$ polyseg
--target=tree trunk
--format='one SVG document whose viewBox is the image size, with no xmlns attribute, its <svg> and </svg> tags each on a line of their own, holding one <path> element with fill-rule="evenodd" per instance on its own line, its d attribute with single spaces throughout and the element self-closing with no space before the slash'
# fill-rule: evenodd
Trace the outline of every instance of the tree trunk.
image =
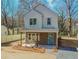
<svg viewBox="0 0 79 59">
<path fill-rule="evenodd" d="M 69 28 L 70 32 L 70 36 L 72 36 L 72 28 L 71 17 L 70 19 L 70 27 Z"/>
<path fill-rule="evenodd" d="M 7 34 L 10 35 L 9 28 L 7 28 Z"/>
<path fill-rule="evenodd" d="M 5 16 L 4 20 L 5 18 L 5 25 L 7 28 L 7 34 L 10 35 L 9 29 L 9 25 L 7 20 L 7 16 L 5 12 L 4 18 Z"/>
<path fill-rule="evenodd" d="M 14 36 L 14 27 L 12 31 L 12 32 Z"/>
<path fill-rule="evenodd" d="M 17 28 L 17 34 L 19 34 L 19 28 Z"/>
<path fill-rule="evenodd" d="M 21 47 L 22 45 L 22 33 L 21 31 L 21 35 L 20 38 L 21 36 L 20 42 Z"/>
<path fill-rule="evenodd" d="M 14 19 L 12 15 L 12 33 L 14 36 Z"/>
</svg>

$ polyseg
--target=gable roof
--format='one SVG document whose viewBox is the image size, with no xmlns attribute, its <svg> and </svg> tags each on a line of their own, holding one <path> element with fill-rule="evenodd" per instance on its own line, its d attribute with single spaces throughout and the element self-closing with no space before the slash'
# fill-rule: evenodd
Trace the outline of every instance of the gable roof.
<svg viewBox="0 0 79 59">
<path fill-rule="evenodd" d="M 39 4 L 35 6 L 26 13 L 25 12 L 24 16 L 31 12 L 33 10 L 35 10 L 37 13 L 37 11 L 34 9 L 40 5 L 41 4 Z"/>
<path fill-rule="evenodd" d="M 43 6 L 49 10 L 53 13 L 57 15 L 59 14 L 56 13 L 44 4 L 40 3 L 39 4 L 37 7 L 41 5 L 42 6 Z"/>
<path fill-rule="evenodd" d="M 25 14 L 23 15 L 27 15 L 30 11 L 34 10 L 42 15 L 43 15 L 40 11 L 36 10 L 37 7 L 41 5 L 48 9 L 53 13 L 58 16 L 58 14 L 56 13 L 45 5 L 41 3 L 39 3 L 31 9 Z"/>
</svg>

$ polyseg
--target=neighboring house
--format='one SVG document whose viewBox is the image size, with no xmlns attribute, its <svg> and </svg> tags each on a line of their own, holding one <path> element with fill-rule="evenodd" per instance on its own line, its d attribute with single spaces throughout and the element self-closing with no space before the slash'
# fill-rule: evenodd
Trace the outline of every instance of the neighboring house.
<svg viewBox="0 0 79 59">
<path fill-rule="evenodd" d="M 7 35 L 7 27 L 3 25 L 1 25 L 1 36 Z"/>
<path fill-rule="evenodd" d="M 26 32 L 26 41 L 27 39 L 32 40 L 36 39 L 37 40 L 39 44 L 44 45 L 55 45 L 53 46 L 58 47 L 58 18 L 57 14 L 44 5 L 43 4 L 39 4 L 37 5 L 26 14 L 24 20 L 24 25 L 25 31 L 23 32 Z"/>
</svg>

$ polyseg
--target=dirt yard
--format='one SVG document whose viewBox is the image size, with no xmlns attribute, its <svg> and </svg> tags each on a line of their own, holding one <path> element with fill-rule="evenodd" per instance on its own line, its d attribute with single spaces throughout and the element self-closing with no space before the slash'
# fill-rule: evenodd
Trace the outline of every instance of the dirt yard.
<svg viewBox="0 0 79 59">
<path fill-rule="evenodd" d="M 41 53 L 38 53 L 26 51 L 15 50 L 10 47 L 2 47 L 2 52 L 1 50 L 2 54 L 1 52 L 2 55 L 1 56 L 2 58 L 0 59 L 56 59 L 56 55 L 54 54 Z"/>
</svg>

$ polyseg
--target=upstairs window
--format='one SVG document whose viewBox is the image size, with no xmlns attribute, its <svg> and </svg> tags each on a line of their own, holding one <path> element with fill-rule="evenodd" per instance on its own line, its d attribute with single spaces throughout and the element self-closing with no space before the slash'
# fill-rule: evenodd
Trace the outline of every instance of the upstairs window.
<svg viewBox="0 0 79 59">
<path fill-rule="evenodd" d="M 36 25 L 36 18 L 31 18 L 30 21 L 30 25 Z"/>
<path fill-rule="evenodd" d="M 47 25 L 51 25 L 51 18 L 48 18 L 47 21 Z"/>
</svg>

